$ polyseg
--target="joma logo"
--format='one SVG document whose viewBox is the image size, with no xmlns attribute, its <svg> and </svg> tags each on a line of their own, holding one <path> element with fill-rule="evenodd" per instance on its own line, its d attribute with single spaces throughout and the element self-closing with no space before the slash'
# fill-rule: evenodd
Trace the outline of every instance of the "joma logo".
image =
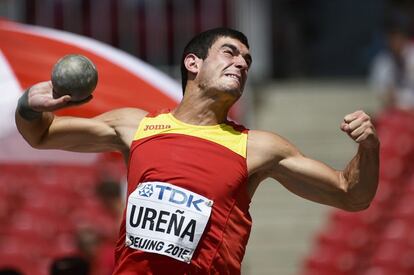
<svg viewBox="0 0 414 275">
<path fill-rule="evenodd" d="M 168 125 L 158 124 L 156 125 L 145 125 L 144 131 L 153 130 L 159 130 L 170 129 L 171 127 L 171 125 Z"/>
</svg>

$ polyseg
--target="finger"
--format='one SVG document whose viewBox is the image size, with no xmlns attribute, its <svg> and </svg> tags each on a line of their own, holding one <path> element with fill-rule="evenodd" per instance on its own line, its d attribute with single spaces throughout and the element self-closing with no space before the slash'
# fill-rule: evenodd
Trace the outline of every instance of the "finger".
<svg viewBox="0 0 414 275">
<path fill-rule="evenodd" d="M 349 123 L 355 119 L 356 117 L 354 113 L 350 114 L 349 114 L 344 117 L 344 122 Z"/>
<path fill-rule="evenodd" d="M 355 139 L 356 139 L 360 136 L 366 131 L 367 127 L 365 125 L 361 125 L 361 126 L 357 128 L 350 133 L 350 136 Z"/>
<path fill-rule="evenodd" d="M 84 104 L 88 102 L 93 99 L 93 95 L 89 95 L 88 97 L 80 101 L 72 101 L 68 104 L 71 106 L 74 106 Z"/>
<path fill-rule="evenodd" d="M 93 96 L 91 95 L 86 98 L 80 101 L 70 101 L 68 102 L 63 106 L 60 107 L 73 107 L 81 105 L 86 103 L 93 99 Z"/>
<path fill-rule="evenodd" d="M 70 95 L 65 95 L 60 97 L 56 99 L 53 100 L 57 103 L 63 103 L 70 102 L 72 98 L 71 97 Z"/>
<path fill-rule="evenodd" d="M 46 108 L 50 110 L 55 110 L 67 106 L 71 99 L 71 97 L 70 95 L 66 95 L 61 97 L 60 97 L 56 99 L 52 99 L 48 100 L 46 104 L 45 105 Z"/>
<path fill-rule="evenodd" d="M 354 140 L 358 143 L 360 143 L 366 140 L 370 134 L 370 133 L 366 131 L 365 132 L 364 131 L 361 135 Z"/>
<path fill-rule="evenodd" d="M 363 123 L 364 122 L 362 118 L 358 118 L 352 121 L 347 125 L 349 125 L 349 129 L 351 132 L 360 127 Z"/>
<path fill-rule="evenodd" d="M 343 122 L 342 122 L 340 126 L 340 129 L 345 132 L 348 132 L 349 128 L 349 125 L 347 123 Z"/>
<path fill-rule="evenodd" d="M 354 120 L 358 118 L 363 112 L 361 111 L 357 111 L 355 112 L 354 112 L 345 116 L 344 119 L 345 122 L 348 123 L 349 123 Z"/>
</svg>

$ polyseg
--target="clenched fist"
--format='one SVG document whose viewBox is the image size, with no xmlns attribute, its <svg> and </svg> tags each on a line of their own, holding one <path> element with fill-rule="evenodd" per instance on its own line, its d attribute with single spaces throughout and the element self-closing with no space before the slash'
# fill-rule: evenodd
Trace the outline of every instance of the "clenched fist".
<svg viewBox="0 0 414 275">
<path fill-rule="evenodd" d="M 340 126 L 341 130 L 345 132 L 356 142 L 365 147 L 377 147 L 379 144 L 379 140 L 377 134 L 370 117 L 366 113 L 362 111 L 356 111 L 345 116 L 343 121 Z"/>
</svg>

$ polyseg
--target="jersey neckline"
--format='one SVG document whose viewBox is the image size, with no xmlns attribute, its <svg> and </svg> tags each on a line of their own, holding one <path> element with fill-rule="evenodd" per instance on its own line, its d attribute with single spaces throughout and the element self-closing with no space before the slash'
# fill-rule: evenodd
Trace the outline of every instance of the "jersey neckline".
<svg viewBox="0 0 414 275">
<path fill-rule="evenodd" d="M 172 113 L 173 112 L 168 112 L 167 114 L 170 119 L 174 122 L 178 124 L 186 127 L 190 127 L 208 129 L 218 129 L 223 127 L 228 125 L 226 123 L 222 123 L 213 125 L 198 125 L 186 123 L 176 118 Z"/>
</svg>

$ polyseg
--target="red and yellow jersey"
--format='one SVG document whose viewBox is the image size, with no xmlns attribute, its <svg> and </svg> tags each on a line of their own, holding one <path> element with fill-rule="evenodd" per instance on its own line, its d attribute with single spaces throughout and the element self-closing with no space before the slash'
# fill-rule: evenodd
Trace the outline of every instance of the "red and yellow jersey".
<svg viewBox="0 0 414 275">
<path fill-rule="evenodd" d="M 231 123 L 208 126 L 190 125 L 177 120 L 170 112 L 146 116 L 140 124 L 131 145 L 128 172 L 128 201 L 117 245 L 115 274 L 239 274 L 241 262 L 244 255 L 251 227 L 251 219 L 248 211 L 250 200 L 247 190 L 247 167 L 246 160 L 248 131 L 244 127 Z"/>
</svg>

